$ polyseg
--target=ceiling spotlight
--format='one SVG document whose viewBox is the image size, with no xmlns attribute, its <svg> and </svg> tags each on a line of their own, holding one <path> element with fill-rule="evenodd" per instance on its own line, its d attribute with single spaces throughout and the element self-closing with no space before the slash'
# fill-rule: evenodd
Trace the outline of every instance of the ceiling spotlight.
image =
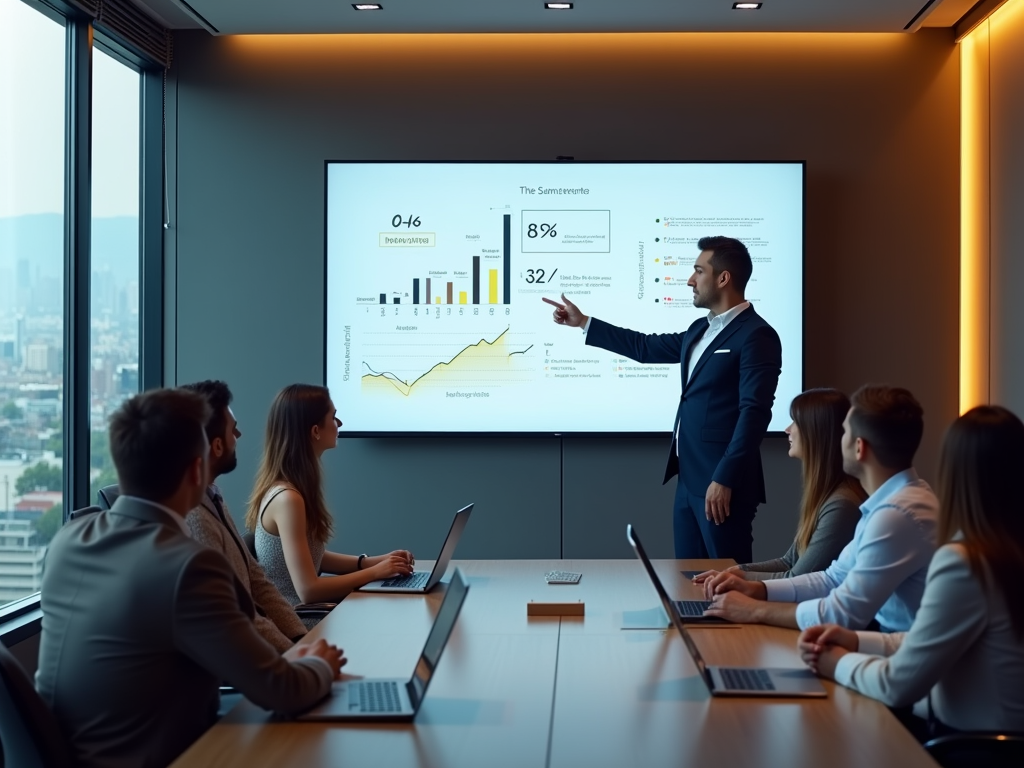
<svg viewBox="0 0 1024 768">
<path fill-rule="evenodd" d="M 366 11 L 383 10 L 383 5 L 376 3 L 355 3 L 351 5 L 355 10 L 360 11 Z"/>
<path fill-rule="evenodd" d="M 732 7 L 735 10 L 756 10 L 762 8 L 762 3 L 758 2 L 735 2 Z"/>
<path fill-rule="evenodd" d="M 573 2 L 545 2 L 545 8 L 549 10 L 569 10 L 573 9 Z"/>
</svg>

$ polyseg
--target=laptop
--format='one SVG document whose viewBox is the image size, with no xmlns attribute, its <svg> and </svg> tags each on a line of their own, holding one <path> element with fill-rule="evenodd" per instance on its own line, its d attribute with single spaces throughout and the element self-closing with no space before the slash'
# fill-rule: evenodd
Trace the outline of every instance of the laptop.
<svg viewBox="0 0 1024 768">
<path fill-rule="evenodd" d="M 636 532 L 631 525 L 627 525 L 627 538 L 644 565 L 659 597 L 675 628 L 679 631 L 702 679 L 713 696 L 752 697 L 806 697 L 819 698 L 826 697 L 827 693 L 815 674 L 806 668 L 761 668 L 708 666 L 705 662 L 663 586 L 645 553 Z"/>
<path fill-rule="evenodd" d="M 406 722 L 414 719 L 420 707 L 469 589 L 460 570 L 456 568 L 421 654 L 410 679 L 371 679 L 338 681 L 333 684 L 331 694 L 314 708 L 294 718 L 300 720 L 358 721 L 381 721 Z"/>
<path fill-rule="evenodd" d="M 361 587 L 359 591 L 368 592 L 409 593 L 426 593 L 433 589 L 442 579 L 453 556 L 460 537 L 470 517 L 474 504 L 470 504 L 456 512 L 446 539 L 431 571 L 415 571 L 407 576 L 398 576 L 384 580 L 373 581 Z"/>
<path fill-rule="evenodd" d="M 673 600 L 669 599 L 665 609 L 671 618 L 677 618 L 685 623 L 700 624 L 712 624 L 733 623 L 723 618 L 704 615 L 704 611 L 711 606 L 711 601 L 701 600 Z M 635 529 L 627 525 L 627 535 L 635 551 L 651 578 L 660 586 L 660 582 L 654 570 L 650 560 L 635 534 Z"/>
</svg>

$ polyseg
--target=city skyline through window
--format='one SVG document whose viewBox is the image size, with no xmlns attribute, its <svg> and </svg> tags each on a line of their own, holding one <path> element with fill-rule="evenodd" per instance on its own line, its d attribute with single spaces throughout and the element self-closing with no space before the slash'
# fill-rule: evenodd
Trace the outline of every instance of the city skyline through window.
<svg viewBox="0 0 1024 768">
<path fill-rule="evenodd" d="M 64 270 L 65 26 L 17 0 L 0 0 L 0 505 L 0 605 L 39 590 L 46 543 L 62 522 Z"/>
<path fill-rule="evenodd" d="M 90 459 L 91 499 L 95 500 L 98 488 L 117 482 L 109 455 L 106 426 L 109 416 L 125 398 L 139 390 L 139 338 L 140 74 L 101 50 L 94 48 L 93 63 L 92 140 L 92 181 L 90 371 Z"/>
<path fill-rule="evenodd" d="M 0 606 L 39 590 L 46 545 L 63 522 L 64 401 L 64 289 L 66 49 L 66 25 L 19 0 L 0 0 Z M 97 488 L 115 480 L 107 446 L 107 420 L 112 410 L 139 387 L 140 73 L 99 48 L 92 48 L 91 268 L 90 317 L 90 475 L 93 499 Z"/>
</svg>

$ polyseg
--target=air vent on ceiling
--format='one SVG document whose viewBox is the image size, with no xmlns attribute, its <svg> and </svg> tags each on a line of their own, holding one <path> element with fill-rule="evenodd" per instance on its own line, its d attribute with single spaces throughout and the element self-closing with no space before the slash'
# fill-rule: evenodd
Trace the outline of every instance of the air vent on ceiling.
<svg viewBox="0 0 1024 768">
<path fill-rule="evenodd" d="M 169 32 L 127 0 L 98 0 L 99 10 L 96 20 L 96 25 L 115 35 L 131 46 L 150 57 L 165 68 L 169 68 L 171 61 L 171 37 Z"/>
<path fill-rule="evenodd" d="M 70 4 L 79 8 L 94 18 L 96 17 L 99 11 L 99 5 L 101 0 L 70 0 Z"/>
</svg>

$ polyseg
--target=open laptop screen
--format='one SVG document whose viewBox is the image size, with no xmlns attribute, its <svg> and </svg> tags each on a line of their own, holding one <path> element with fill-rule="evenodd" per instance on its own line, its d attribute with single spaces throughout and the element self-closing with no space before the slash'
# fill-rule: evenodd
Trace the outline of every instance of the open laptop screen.
<svg viewBox="0 0 1024 768">
<path fill-rule="evenodd" d="M 456 512 L 444 544 L 431 572 L 427 586 L 428 590 L 438 583 L 444 576 L 466 524 L 475 504 L 470 504 Z"/>
<path fill-rule="evenodd" d="M 704 661 L 699 651 L 685 627 L 679 616 L 678 610 L 668 595 L 664 587 L 644 549 L 637 533 L 632 525 L 627 525 L 627 538 L 647 572 L 663 605 L 665 611 L 680 634 L 700 673 L 710 686 L 711 680 Z"/>
<path fill-rule="evenodd" d="M 457 567 L 447 587 L 446 593 L 427 639 L 413 675 L 411 694 L 415 695 L 417 701 L 421 700 L 425 693 L 447 642 L 453 629 L 469 588 Z"/>
</svg>

